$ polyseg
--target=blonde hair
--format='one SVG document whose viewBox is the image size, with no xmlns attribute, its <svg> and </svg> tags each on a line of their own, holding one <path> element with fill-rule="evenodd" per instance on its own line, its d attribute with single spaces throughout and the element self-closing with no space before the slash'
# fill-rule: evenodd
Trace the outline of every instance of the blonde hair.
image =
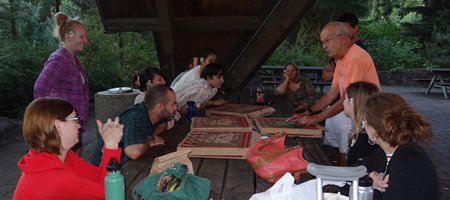
<svg viewBox="0 0 450 200">
<path fill-rule="evenodd" d="M 357 82 L 350 84 L 346 91 L 347 97 L 353 99 L 353 117 L 354 127 L 350 134 L 348 138 L 349 145 L 354 136 L 356 141 L 358 139 L 358 135 L 363 129 L 361 125 L 363 118 L 363 114 L 365 111 L 365 104 L 367 99 L 374 94 L 379 93 L 380 89 L 375 84 L 368 82 L 364 82 L 360 81 L 362 82 Z"/>
<path fill-rule="evenodd" d="M 65 13 L 59 12 L 54 15 L 56 25 L 54 31 L 54 36 L 58 38 L 60 41 L 64 42 L 64 35 L 66 34 L 70 34 L 68 35 L 72 36 L 74 31 L 73 31 L 75 26 L 78 25 L 84 26 L 83 25 L 83 24 L 75 19 L 72 19 L 68 17 Z"/>
<path fill-rule="evenodd" d="M 296 64 L 294 63 L 287 63 L 284 68 L 286 70 L 288 66 L 291 66 L 289 65 L 293 66 L 295 71 L 296 71 L 296 75 L 294 81 L 294 83 L 299 83 L 301 81 L 300 74 L 299 70 Z"/>
</svg>

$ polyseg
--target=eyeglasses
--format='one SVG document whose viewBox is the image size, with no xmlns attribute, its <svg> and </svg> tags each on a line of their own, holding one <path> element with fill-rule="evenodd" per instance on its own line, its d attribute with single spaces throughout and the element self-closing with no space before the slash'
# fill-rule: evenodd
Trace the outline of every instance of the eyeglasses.
<svg viewBox="0 0 450 200">
<path fill-rule="evenodd" d="M 368 126 L 367 121 L 363 120 L 361 122 L 361 126 L 362 128 L 366 128 Z"/>
<path fill-rule="evenodd" d="M 329 39 L 324 41 L 325 42 L 319 41 L 322 47 L 325 45 L 327 45 L 328 46 L 330 41 L 339 36 L 343 34 L 339 34 Z"/>
<path fill-rule="evenodd" d="M 77 122 L 78 123 L 81 121 L 79 119 L 81 118 L 78 116 L 76 117 L 67 117 L 63 120 L 67 120 L 65 121 L 69 120 L 73 120 Z"/>
</svg>

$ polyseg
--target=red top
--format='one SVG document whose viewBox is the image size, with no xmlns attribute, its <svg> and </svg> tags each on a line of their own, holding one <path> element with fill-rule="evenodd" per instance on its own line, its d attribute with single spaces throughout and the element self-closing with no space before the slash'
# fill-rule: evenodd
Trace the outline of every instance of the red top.
<svg viewBox="0 0 450 200">
<path fill-rule="evenodd" d="M 52 154 L 44 152 L 38 152 L 32 149 L 19 161 L 18 166 L 22 173 L 13 196 L 13 200 L 25 199 L 105 199 L 104 178 L 107 175 L 106 166 L 111 157 L 115 157 L 120 163 L 120 159 L 121 147 L 116 150 L 103 148 L 103 154 L 101 163 L 99 167 L 92 165 L 76 155 L 72 150 L 68 151 L 64 164 L 56 154 Z"/>
</svg>

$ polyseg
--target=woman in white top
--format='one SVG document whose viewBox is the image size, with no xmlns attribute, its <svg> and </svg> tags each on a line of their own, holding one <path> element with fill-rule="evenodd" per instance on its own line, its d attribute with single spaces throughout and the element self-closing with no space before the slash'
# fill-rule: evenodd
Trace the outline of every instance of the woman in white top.
<svg viewBox="0 0 450 200">
<path fill-rule="evenodd" d="M 202 72 L 208 64 L 213 63 L 215 63 L 217 59 L 216 52 L 210 48 L 206 48 L 199 57 L 200 65 L 196 66 L 184 74 L 179 80 L 179 81 L 174 84 L 171 85 L 171 87 L 174 91 L 190 82 L 194 81 L 199 80 Z"/>
<path fill-rule="evenodd" d="M 133 83 L 138 87 L 141 92 L 138 96 L 136 96 L 134 104 L 137 104 L 143 102 L 145 94 L 147 90 L 147 89 L 156 84 L 166 85 L 166 82 L 163 75 L 159 69 L 155 68 L 149 68 L 147 67 L 133 77 Z"/>
<path fill-rule="evenodd" d="M 202 108 L 208 105 L 213 105 L 217 106 L 229 103 L 222 99 L 214 100 L 210 100 L 215 96 L 217 92 L 217 88 L 221 88 L 224 81 L 223 74 L 223 68 L 221 65 L 214 63 L 209 63 L 204 69 L 201 73 L 200 79 L 192 81 L 182 85 L 175 90 L 177 102 L 177 106 L 180 114 L 185 115 L 187 111 L 186 110 L 186 105 L 187 101 L 194 101 L 197 108 Z M 179 116 L 176 117 L 179 119 Z"/>
<path fill-rule="evenodd" d="M 133 83 L 138 87 L 141 92 L 138 96 L 136 96 L 134 104 L 138 104 L 143 102 L 147 90 L 151 87 L 158 84 L 163 85 L 167 84 L 162 73 L 159 69 L 155 68 L 151 68 L 147 67 L 133 77 Z M 157 144 L 163 144 L 164 140 L 161 138 L 157 136 L 162 133 L 164 130 L 172 128 L 174 124 L 174 120 L 171 121 L 167 122 L 166 122 L 157 127 L 154 133 L 154 137 L 156 141 Z"/>
</svg>

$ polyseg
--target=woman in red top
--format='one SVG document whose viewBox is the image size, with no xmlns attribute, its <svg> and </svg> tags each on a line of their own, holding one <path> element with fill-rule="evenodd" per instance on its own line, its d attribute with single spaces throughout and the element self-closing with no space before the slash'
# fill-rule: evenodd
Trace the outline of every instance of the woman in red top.
<svg viewBox="0 0 450 200">
<path fill-rule="evenodd" d="M 98 119 L 97 121 L 98 129 L 105 144 L 103 151 L 102 161 L 99 167 L 90 164 L 75 154 L 71 149 L 74 145 L 78 143 L 78 137 L 80 125 L 79 118 L 72 105 L 66 100 L 56 97 L 42 97 L 34 100 L 27 108 L 24 115 L 23 135 L 25 140 L 31 147 L 30 151 L 19 161 L 18 166 L 22 172 L 20 179 L 15 190 L 13 199 L 105 199 L 104 184 L 104 177 L 107 175 L 106 166 L 111 157 L 115 157 L 120 163 L 120 156 L 121 150 L 118 146 L 123 133 L 123 125 L 119 124 L 119 120 L 117 117 L 113 122 L 110 118 L 104 126 Z"/>
</svg>

